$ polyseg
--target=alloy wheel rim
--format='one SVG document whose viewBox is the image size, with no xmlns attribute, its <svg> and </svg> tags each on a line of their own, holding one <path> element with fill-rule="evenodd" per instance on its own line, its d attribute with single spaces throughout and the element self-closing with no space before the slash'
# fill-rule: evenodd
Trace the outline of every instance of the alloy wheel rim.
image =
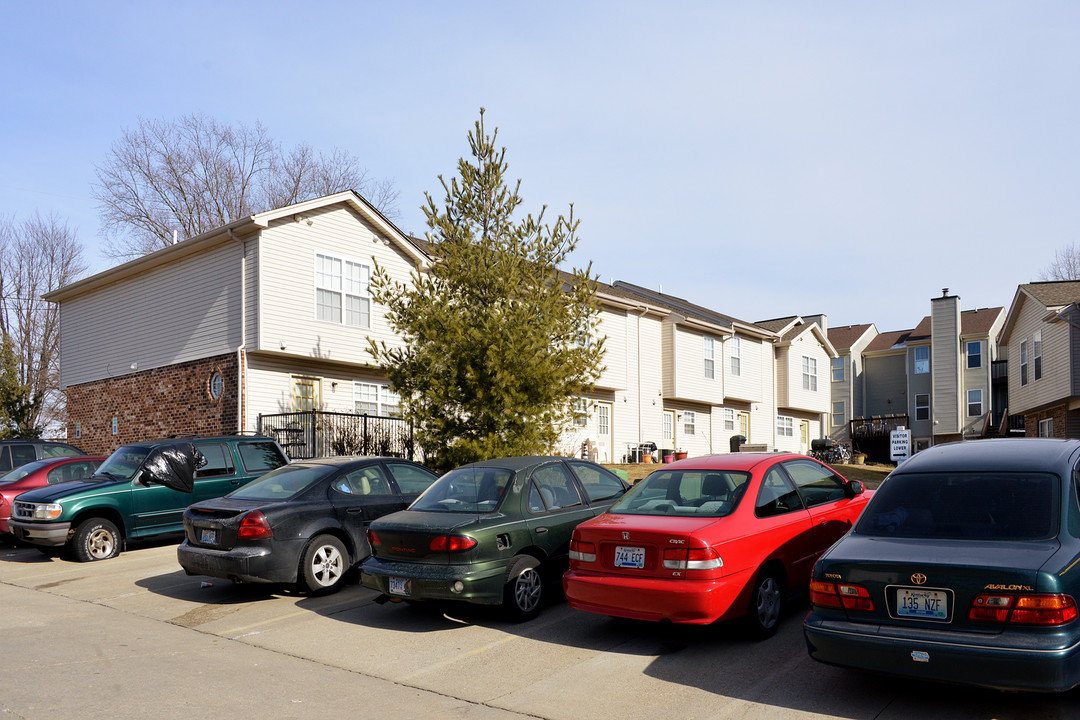
<svg viewBox="0 0 1080 720">
<path fill-rule="evenodd" d="M 527 568 L 518 575 L 515 582 L 515 600 L 519 609 L 525 612 L 530 612 L 536 608 L 539 603 L 541 594 L 541 585 L 539 573 L 533 568 Z"/>
<path fill-rule="evenodd" d="M 341 555 L 336 548 L 330 545 L 320 546 L 314 555 L 312 562 L 312 572 L 315 579 L 322 587 L 330 587 L 341 577 L 343 564 Z"/>
<path fill-rule="evenodd" d="M 780 599 L 780 590 L 777 582 L 773 577 L 768 577 L 762 583 L 759 589 L 757 599 L 757 614 L 759 622 L 763 628 L 772 628 L 777 622 L 779 617 Z"/>
<path fill-rule="evenodd" d="M 111 533 L 102 529 L 98 529 L 91 533 L 87 542 L 87 548 L 90 555 L 95 558 L 100 559 L 110 556 L 114 547 L 114 539 Z"/>
</svg>

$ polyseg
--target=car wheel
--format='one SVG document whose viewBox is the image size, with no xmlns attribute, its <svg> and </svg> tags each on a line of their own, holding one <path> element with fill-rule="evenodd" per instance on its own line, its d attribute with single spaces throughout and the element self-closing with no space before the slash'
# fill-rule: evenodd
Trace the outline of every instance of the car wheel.
<svg viewBox="0 0 1080 720">
<path fill-rule="evenodd" d="M 764 639 L 774 634 L 778 627 L 783 604 L 783 583 L 776 571 L 771 569 L 764 569 L 759 574 L 754 585 L 747 619 L 750 631 L 757 638 Z"/>
<path fill-rule="evenodd" d="M 347 551 L 341 541 L 331 535 L 323 535 L 315 538 L 307 545 L 302 557 L 298 584 L 301 589 L 312 593 L 336 591 L 349 567 Z"/>
<path fill-rule="evenodd" d="M 84 521 L 77 527 L 71 541 L 74 558 L 80 562 L 88 562 L 108 559 L 119 555 L 122 538 L 115 524 L 103 518 L 91 518 Z"/>
<path fill-rule="evenodd" d="M 523 555 L 518 557 L 511 563 L 504 588 L 503 609 L 510 620 L 517 622 L 525 621 L 536 617 L 539 613 L 543 592 L 543 585 L 539 561 L 531 556 Z"/>
</svg>

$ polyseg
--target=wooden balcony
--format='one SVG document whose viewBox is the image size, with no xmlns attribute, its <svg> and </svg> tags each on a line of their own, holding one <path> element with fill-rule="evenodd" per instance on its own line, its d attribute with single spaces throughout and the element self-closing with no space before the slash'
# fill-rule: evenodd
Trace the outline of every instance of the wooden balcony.
<svg viewBox="0 0 1080 720">
<path fill-rule="evenodd" d="M 895 414 L 852 419 L 849 423 L 850 434 L 852 438 L 863 438 L 888 437 L 892 431 L 900 427 L 910 428 L 907 414 Z"/>
</svg>

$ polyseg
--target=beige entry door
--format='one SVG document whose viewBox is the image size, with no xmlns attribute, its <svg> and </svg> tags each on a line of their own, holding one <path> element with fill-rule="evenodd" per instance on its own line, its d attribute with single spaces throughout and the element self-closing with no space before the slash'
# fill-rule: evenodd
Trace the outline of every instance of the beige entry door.
<svg viewBox="0 0 1080 720">
<path fill-rule="evenodd" d="M 809 421 L 803 419 L 800 423 L 800 452 L 803 454 L 808 454 L 809 450 L 809 442 L 810 426 Z"/>
<path fill-rule="evenodd" d="M 613 437 L 612 422 L 613 404 L 608 402 L 597 402 L 596 406 L 597 420 L 597 460 L 602 463 L 608 463 L 612 462 Z"/>
<path fill-rule="evenodd" d="M 751 443 L 750 424 L 750 414 L 745 412 L 740 412 L 738 415 L 739 434 L 744 437 L 746 443 Z"/>
</svg>

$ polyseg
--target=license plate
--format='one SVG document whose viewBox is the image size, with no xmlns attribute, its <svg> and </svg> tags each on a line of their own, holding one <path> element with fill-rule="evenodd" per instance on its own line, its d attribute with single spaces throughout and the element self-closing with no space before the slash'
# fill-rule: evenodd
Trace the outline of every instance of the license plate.
<svg viewBox="0 0 1080 720">
<path fill-rule="evenodd" d="M 944 620 L 949 619 L 948 596 L 946 591 L 912 588 L 896 588 L 896 615 L 900 617 L 919 619 Z"/>
<path fill-rule="evenodd" d="M 615 550 L 615 566 L 622 568 L 633 568 L 640 569 L 644 567 L 645 553 L 645 549 L 641 547 L 617 546 Z"/>
<path fill-rule="evenodd" d="M 200 530 L 199 539 L 201 543 L 216 544 L 217 537 L 217 533 L 215 529 L 210 529 L 204 528 Z"/>
<path fill-rule="evenodd" d="M 389 577 L 389 594 L 398 595 L 404 596 L 408 595 L 408 580 L 404 578 Z"/>
</svg>

